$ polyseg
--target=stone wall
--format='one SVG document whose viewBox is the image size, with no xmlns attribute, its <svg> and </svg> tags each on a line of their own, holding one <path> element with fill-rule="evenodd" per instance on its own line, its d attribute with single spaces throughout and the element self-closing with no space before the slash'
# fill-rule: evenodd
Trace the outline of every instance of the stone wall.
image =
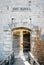
<svg viewBox="0 0 44 65">
<path fill-rule="evenodd" d="M 33 39 L 35 40 L 33 40 L 35 44 L 34 45 L 33 50 L 33 54 L 37 60 L 41 65 L 44 64 L 44 43 L 41 39 L 41 34 L 40 30 L 36 30 L 36 34 L 37 36 Z"/>
<path fill-rule="evenodd" d="M 33 53 L 35 57 L 38 61 L 41 65 L 42 64 L 44 63 L 44 42 L 43 42 L 40 40 L 38 41 L 34 44 Z"/>
</svg>

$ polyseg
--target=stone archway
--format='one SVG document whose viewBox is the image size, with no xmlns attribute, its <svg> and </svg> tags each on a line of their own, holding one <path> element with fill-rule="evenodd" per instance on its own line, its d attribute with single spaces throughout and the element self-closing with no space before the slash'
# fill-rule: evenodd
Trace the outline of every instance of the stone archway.
<svg viewBox="0 0 44 65">
<path fill-rule="evenodd" d="M 26 51 L 30 51 L 30 34 L 31 30 L 27 28 L 19 27 L 21 28 L 18 28 L 12 29 L 12 40 L 13 38 L 12 42 L 12 46 L 15 53 L 18 52 L 17 53 L 16 55 L 20 55 L 18 54 L 23 55 L 23 52 Z M 15 52 L 15 51 L 16 51 L 17 52 Z"/>
</svg>

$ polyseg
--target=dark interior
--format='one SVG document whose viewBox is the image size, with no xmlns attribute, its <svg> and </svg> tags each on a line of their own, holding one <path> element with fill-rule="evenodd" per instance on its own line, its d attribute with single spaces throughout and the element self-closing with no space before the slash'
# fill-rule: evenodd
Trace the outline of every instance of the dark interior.
<svg viewBox="0 0 44 65">
<path fill-rule="evenodd" d="M 12 47 L 13 45 L 13 50 L 15 55 L 18 55 L 19 51 L 19 44 L 20 40 L 19 42 L 19 36 L 15 34 L 13 34 L 13 43 Z"/>
<path fill-rule="evenodd" d="M 26 33 L 28 34 L 24 34 L 23 37 L 23 51 L 26 52 L 30 51 L 30 33 Z"/>
</svg>

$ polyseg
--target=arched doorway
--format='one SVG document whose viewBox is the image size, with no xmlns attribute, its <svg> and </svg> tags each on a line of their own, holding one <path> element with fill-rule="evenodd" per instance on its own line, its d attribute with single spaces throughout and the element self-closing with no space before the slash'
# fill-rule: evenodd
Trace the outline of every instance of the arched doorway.
<svg viewBox="0 0 44 65">
<path fill-rule="evenodd" d="M 31 30 L 27 28 L 19 27 L 21 28 L 18 28 L 12 29 L 12 40 L 13 38 L 12 43 L 12 47 L 14 52 L 17 57 L 19 54 L 19 52 L 21 56 L 23 53 L 23 52 L 27 52 L 30 51 L 30 34 Z"/>
</svg>

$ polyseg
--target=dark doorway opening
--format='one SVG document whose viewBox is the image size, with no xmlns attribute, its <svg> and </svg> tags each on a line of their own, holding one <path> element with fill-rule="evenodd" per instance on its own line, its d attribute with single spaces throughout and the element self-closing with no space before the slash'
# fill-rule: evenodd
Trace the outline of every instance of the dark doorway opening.
<svg viewBox="0 0 44 65">
<path fill-rule="evenodd" d="M 12 44 L 13 48 L 13 49 L 15 56 L 18 56 L 19 52 L 19 43 L 20 43 L 19 39 L 19 35 L 15 34 L 13 34 L 13 46 Z"/>
<path fill-rule="evenodd" d="M 23 34 L 23 51 L 26 52 L 30 51 L 30 33 L 28 32 L 25 34 Z"/>
</svg>

